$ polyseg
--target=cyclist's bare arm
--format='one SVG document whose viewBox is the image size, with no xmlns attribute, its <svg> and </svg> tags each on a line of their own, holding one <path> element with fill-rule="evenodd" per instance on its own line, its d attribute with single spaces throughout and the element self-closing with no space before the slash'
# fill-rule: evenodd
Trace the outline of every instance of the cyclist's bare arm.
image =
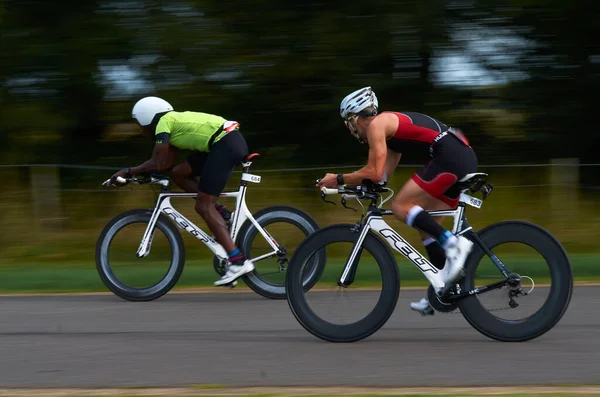
<svg viewBox="0 0 600 397">
<path fill-rule="evenodd" d="M 169 144 L 167 143 L 157 143 L 155 145 L 151 159 L 136 167 L 132 167 L 130 171 L 132 175 L 139 175 L 147 173 L 165 173 L 173 168 L 175 157 L 177 153 L 177 149 Z"/>
<path fill-rule="evenodd" d="M 350 174 L 344 174 L 344 183 L 350 185 L 360 185 L 364 179 L 369 179 L 375 182 L 381 182 L 386 166 L 386 160 L 388 151 L 386 143 L 388 126 L 390 119 L 385 115 L 380 115 L 371 122 L 367 131 L 367 137 L 369 145 L 369 149 L 368 162 L 366 166 Z"/>
<path fill-rule="evenodd" d="M 395 152 L 388 148 L 387 153 L 387 155 L 385 165 L 385 174 L 387 177 L 388 182 L 395 170 L 398 165 L 401 158 L 402 153 L 399 153 Z"/>
</svg>

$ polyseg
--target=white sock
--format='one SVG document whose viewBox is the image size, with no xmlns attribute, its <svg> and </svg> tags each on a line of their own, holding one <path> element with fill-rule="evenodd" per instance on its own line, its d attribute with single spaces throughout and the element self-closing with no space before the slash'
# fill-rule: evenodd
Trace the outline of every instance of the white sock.
<svg viewBox="0 0 600 397">
<path fill-rule="evenodd" d="M 445 241 L 441 244 L 445 251 L 446 250 L 450 247 L 455 245 L 458 241 L 458 239 L 455 235 L 451 234 L 451 235 L 447 237 Z"/>
<path fill-rule="evenodd" d="M 412 227 L 413 225 L 414 220 L 418 214 L 422 211 L 423 211 L 423 208 L 417 205 L 415 205 L 408 211 L 405 222 L 407 225 Z"/>
<path fill-rule="evenodd" d="M 423 241 L 423 245 L 426 246 L 427 246 L 433 243 L 436 243 L 436 240 L 434 238 L 430 237 L 424 240 Z"/>
</svg>

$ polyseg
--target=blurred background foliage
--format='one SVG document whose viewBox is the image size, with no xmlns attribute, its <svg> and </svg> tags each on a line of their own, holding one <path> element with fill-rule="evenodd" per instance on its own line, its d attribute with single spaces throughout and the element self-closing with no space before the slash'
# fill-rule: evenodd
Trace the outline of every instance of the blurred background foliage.
<svg viewBox="0 0 600 397">
<path fill-rule="evenodd" d="M 241 122 L 252 150 L 268 154 L 268 165 L 286 163 L 303 164 L 354 163 L 365 158 L 367 152 L 348 135 L 338 115 L 339 101 L 350 91 L 370 84 L 379 96 L 381 110 L 410 110 L 428 113 L 462 129 L 471 140 L 483 163 L 544 162 L 553 157 L 579 157 L 582 163 L 596 161 L 594 96 L 600 86 L 600 44 L 597 39 L 599 3 L 589 0 L 573 2 L 537 0 L 459 0 L 298 1 L 291 3 L 269 0 L 241 1 L 55 1 L 1 0 L 0 7 L 2 30 L 0 113 L 3 163 L 69 163 L 125 165 L 146 159 L 153 145 L 137 136 L 129 115 L 134 101 L 146 95 L 161 95 L 178 109 L 213 112 Z"/>
</svg>

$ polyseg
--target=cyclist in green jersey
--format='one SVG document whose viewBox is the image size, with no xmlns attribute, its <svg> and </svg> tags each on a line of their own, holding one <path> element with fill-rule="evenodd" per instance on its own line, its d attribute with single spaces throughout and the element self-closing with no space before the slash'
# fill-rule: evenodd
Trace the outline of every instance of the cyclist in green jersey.
<svg viewBox="0 0 600 397">
<path fill-rule="evenodd" d="M 144 97 L 133 106 L 132 116 L 140 127 L 143 134 L 154 138 L 155 145 L 151 159 L 135 167 L 126 168 L 114 174 L 111 179 L 112 183 L 118 185 L 116 177 L 128 177 L 151 173 L 163 173 L 171 171 L 172 178 L 184 191 L 197 194 L 195 209 L 205 221 L 217 240 L 227 251 L 231 265 L 225 275 L 213 284 L 218 285 L 226 285 L 254 269 L 253 262 L 246 260 L 244 255 L 231 239 L 225 221 L 229 213 L 223 206 L 216 203 L 234 169 L 248 154 L 248 147 L 237 122 L 227 120 L 217 115 L 190 111 L 178 112 L 165 100 L 155 97 Z M 176 154 L 182 149 L 192 151 L 185 161 L 174 167 Z M 200 181 L 195 180 L 200 175 Z"/>
</svg>

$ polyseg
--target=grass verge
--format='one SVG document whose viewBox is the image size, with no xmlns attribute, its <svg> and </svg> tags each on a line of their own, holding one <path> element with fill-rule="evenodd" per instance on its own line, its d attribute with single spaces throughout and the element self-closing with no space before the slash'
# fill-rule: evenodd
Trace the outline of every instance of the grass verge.
<svg viewBox="0 0 600 397">
<path fill-rule="evenodd" d="M 94 263 L 76 264 L 45 263 L 47 264 L 20 264 L 0 266 L 0 293 L 39 293 L 106 292 L 107 288 L 101 282 Z M 215 280 L 219 277 L 213 268 L 211 262 L 189 261 L 185 266 L 183 273 L 175 289 L 183 289 L 212 287 Z M 143 266 L 129 267 L 119 270 L 118 277 L 130 285 L 139 286 L 149 285 L 159 280 L 166 271 L 167 265 L 163 263 L 145 262 Z M 600 282 L 600 273 L 598 266 L 600 255 L 573 255 L 571 259 L 576 283 L 593 283 Z M 526 257 L 510 257 L 511 270 L 534 278 L 537 285 L 549 282 L 548 271 L 543 264 Z M 415 267 L 403 260 L 398 260 L 402 287 L 411 286 L 427 286 L 426 279 Z M 379 269 L 374 265 L 363 266 L 361 262 L 355 283 L 355 287 L 366 287 L 379 284 L 377 281 L 380 276 Z M 316 286 L 322 286 L 329 281 L 333 282 L 342 268 L 342 260 L 328 262 L 323 278 Z M 273 281 L 284 282 L 284 272 L 272 277 Z M 237 288 L 247 288 L 242 281 Z M 496 274 L 496 269 L 491 270 Z"/>
</svg>

